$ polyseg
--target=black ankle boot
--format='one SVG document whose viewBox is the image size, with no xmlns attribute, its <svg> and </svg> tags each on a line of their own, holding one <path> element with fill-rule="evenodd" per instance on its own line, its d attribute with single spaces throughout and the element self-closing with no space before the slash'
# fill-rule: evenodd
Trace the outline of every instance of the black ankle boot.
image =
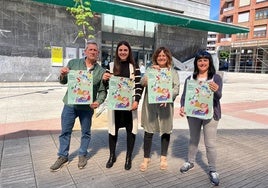
<svg viewBox="0 0 268 188">
<path fill-rule="evenodd" d="M 116 161 L 116 159 L 115 155 L 110 155 L 110 156 L 106 164 L 106 168 L 111 168 Z"/>
<path fill-rule="evenodd" d="M 132 166 L 132 161 L 130 157 L 127 157 L 125 163 L 125 170 L 130 170 Z"/>
</svg>

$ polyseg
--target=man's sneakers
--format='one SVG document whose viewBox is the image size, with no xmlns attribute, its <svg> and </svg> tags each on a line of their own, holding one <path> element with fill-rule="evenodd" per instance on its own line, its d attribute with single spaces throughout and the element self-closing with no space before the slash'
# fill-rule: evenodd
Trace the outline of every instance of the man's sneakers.
<svg viewBox="0 0 268 188">
<path fill-rule="evenodd" d="M 219 185 L 219 174 L 217 172 L 211 171 L 210 170 L 209 175 L 210 181 L 212 185 L 217 186 Z"/>
<path fill-rule="evenodd" d="M 181 174 L 182 173 L 186 173 L 190 170 L 194 168 L 194 164 L 190 162 L 185 162 L 181 168 L 180 169 Z"/>
<path fill-rule="evenodd" d="M 56 161 L 50 168 L 51 173 L 52 172 L 55 172 L 59 170 L 68 162 L 68 158 L 66 157 L 64 157 L 60 156 Z M 85 156 L 79 156 L 78 163 L 78 167 L 79 169 L 83 169 L 87 164 L 87 157 Z"/>
<path fill-rule="evenodd" d="M 85 156 L 79 156 L 78 167 L 79 169 L 83 169 L 87 164 L 87 157 Z"/>
<path fill-rule="evenodd" d="M 68 158 L 67 157 L 63 157 L 62 156 L 58 157 L 58 158 L 54 164 L 50 167 L 50 171 L 55 172 L 59 170 L 68 162 Z"/>
</svg>

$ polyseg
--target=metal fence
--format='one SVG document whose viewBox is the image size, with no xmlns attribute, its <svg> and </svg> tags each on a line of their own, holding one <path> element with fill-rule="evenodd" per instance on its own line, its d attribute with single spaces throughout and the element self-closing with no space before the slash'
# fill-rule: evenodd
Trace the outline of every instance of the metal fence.
<svg viewBox="0 0 268 188">
<path fill-rule="evenodd" d="M 250 66 L 245 65 L 243 66 L 237 66 L 239 67 L 233 66 L 228 66 L 228 70 L 227 68 L 226 71 L 231 72 L 240 72 L 255 73 L 268 73 L 268 67 L 264 67 Z"/>
</svg>

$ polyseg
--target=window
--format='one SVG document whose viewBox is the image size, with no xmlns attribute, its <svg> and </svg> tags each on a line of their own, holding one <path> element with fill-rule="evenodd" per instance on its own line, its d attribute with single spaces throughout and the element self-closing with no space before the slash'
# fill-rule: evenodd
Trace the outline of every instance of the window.
<svg viewBox="0 0 268 188">
<path fill-rule="evenodd" d="M 231 38 L 231 34 L 225 34 L 225 38 Z"/>
<path fill-rule="evenodd" d="M 257 3 L 268 1 L 268 0 L 256 0 L 256 4 Z"/>
<path fill-rule="evenodd" d="M 247 39 L 248 37 L 248 33 L 239 33 L 235 36 L 237 36 L 237 39 Z"/>
<path fill-rule="evenodd" d="M 216 38 L 216 34 L 211 34 L 210 33 L 209 38 Z"/>
<path fill-rule="evenodd" d="M 254 28 L 254 37 L 257 38 L 261 38 L 266 37 L 266 33 L 267 27 L 265 26 L 257 26 L 255 27 Z"/>
<path fill-rule="evenodd" d="M 146 37 L 153 37 L 154 33 L 154 31 L 155 23 L 151 22 L 144 21 L 140 20 L 118 16 L 109 15 L 107 14 L 103 14 L 103 24 L 102 22 L 103 31 L 106 31 L 111 32 L 112 30 L 112 24 L 114 19 L 114 32 L 117 33 L 133 35 L 139 36 L 143 36 L 144 34 L 144 24 L 146 27 L 146 34 L 145 32 Z"/>
<path fill-rule="evenodd" d="M 227 2 L 227 6 L 226 4 L 227 8 L 235 7 L 234 6 L 233 2 Z"/>
<path fill-rule="evenodd" d="M 239 13 L 238 18 L 238 23 L 244 22 L 248 22 L 249 20 L 249 12 L 245 12 L 243 13 Z"/>
<path fill-rule="evenodd" d="M 256 20 L 267 19 L 268 17 L 268 9 L 259 9 L 261 10 L 256 10 L 255 19 Z"/>
<path fill-rule="evenodd" d="M 226 19 L 226 23 L 232 23 L 233 22 L 232 19 L 234 17 L 230 16 L 232 17 L 227 17 Z"/>
<path fill-rule="evenodd" d="M 250 5 L 250 0 L 240 0 L 239 3 L 239 7 L 244 6 Z"/>
</svg>

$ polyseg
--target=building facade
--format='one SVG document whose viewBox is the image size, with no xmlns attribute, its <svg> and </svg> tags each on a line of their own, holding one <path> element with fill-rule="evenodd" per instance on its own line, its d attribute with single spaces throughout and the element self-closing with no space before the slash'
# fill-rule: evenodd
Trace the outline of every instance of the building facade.
<svg viewBox="0 0 268 188">
<path fill-rule="evenodd" d="M 229 71 L 244 72 L 268 73 L 268 35 L 267 31 L 268 21 L 268 0 L 220 0 L 220 21 L 224 22 L 237 24 L 249 27 L 250 33 L 227 35 L 219 34 L 218 37 L 217 46 L 220 46 L 221 48 L 230 52 L 229 60 Z"/>
<path fill-rule="evenodd" d="M 208 32 L 207 45 L 207 51 L 211 53 L 212 54 L 216 53 L 217 48 L 216 50 L 217 37 L 217 34 L 219 33 L 213 32 Z"/>
<path fill-rule="evenodd" d="M 71 15 L 67 12 L 65 7 L 49 5 L 28 0 L 0 0 L 1 5 L 0 12 L 0 81 L 56 81 L 60 67 L 66 65 L 70 58 L 80 57 L 85 44 L 83 39 L 77 37 L 77 28 Z M 104 62 L 105 60 L 112 61 L 115 52 L 116 44 L 121 40 L 129 41 L 133 49 L 134 55 L 137 62 L 141 61 L 146 62 L 150 59 L 155 48 L 162 46 L 169 47 L 174 57 L 182 62 L 192 57 L 198 50 L 206 48 L 207 32 L 185 28 L 160 24 L 105 14 L 95 14 L 92 22 L 95 28 L 94 34 L 96 39 L 100 45 L 101 49 L 100 61 Z M 170 12 L 180 12 L 185 15 L 192 16 L 204 19 L 208 19 L 209 16 L 210 0 L 169 0 L 165 1 L 157 0 L 153 0 L 149 2 L 144 0 L 129 0 L 129 2 L 144 4 L 148 4 Z M 58 47 L 62 48 L 63 63 L 59 66 L 53 66 L 51 63 L 51 47 Z M 71 50 L 74 53 L 68 55 Z"/>
<path fill-rule="evenodd" d="M 206 48 L 207 32 L 178 27 L 174 27 L 150 22 L 106 14 L 102 14 L 101 39 L 102 37 L 102 62 L 107 58 L 109 60 L 113 60 L 111 54 L 114 54 L 116 43 L 121 40 L 125 40 L 129 41 L 133 48 L 134 56 L 137 61 L 142 61 L 145 63 L 150 59 L 155 48 L 161 46 L 165 46 L 169 48 L 176 59 L 182 62 L 192 57 L 198 50 Z M 145 0 L 128 0 L 127 2 L 140 4 L 145 6 L 154 7 L 169 12 L 180 13 L 184 15 L 197 17 L 198 18 L 208 19 L 209 15 L 210 4 L 210 0 L 190 0 L 183 0 L 179 1 L 175 0 L 169 0 L 165 1 L 157 0 L 153 0 L 149 2 Z"/>
</svg>

